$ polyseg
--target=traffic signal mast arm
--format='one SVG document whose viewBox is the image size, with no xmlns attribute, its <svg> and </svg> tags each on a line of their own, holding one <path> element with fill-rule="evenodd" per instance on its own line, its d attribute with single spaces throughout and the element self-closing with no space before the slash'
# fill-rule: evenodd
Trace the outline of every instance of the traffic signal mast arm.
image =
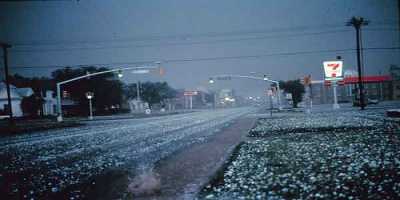
<svg viewBox="0 0 400 200">
<path fill-rule="evenodd" d="M 67 80 L 59 82 L 56 84 L 57 88 L 57 108 L 58 114 L 57 121 L 59 121 L 59 122 L 63 121 L 62 115 L 61 96 L 61 85 L 78 80 L 89 77 L 107 73 L 118 72 L 128 70 L 150 70 L 159 69 L 161 73 L 161 69 L 159 66 L 145 66 L 141 67 L 130 67 L 120 68 L 109 70 L 98 72 L 92 73 L 77 77 Z"/>
</svg>

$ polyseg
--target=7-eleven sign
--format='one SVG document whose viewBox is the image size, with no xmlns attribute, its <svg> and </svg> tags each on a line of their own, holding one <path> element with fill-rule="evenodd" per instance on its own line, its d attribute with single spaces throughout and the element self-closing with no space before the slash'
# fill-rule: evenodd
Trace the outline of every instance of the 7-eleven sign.
<svg viewBox="0 0 400 200">
<path fill-rule="evenodd" d="M 342 80 L 343 78 L 342 72 L 343 68 L 343 61 L 327 61 L 323 62 L 323 63 L 325 74 L 325 80 Z"/>
</svg>

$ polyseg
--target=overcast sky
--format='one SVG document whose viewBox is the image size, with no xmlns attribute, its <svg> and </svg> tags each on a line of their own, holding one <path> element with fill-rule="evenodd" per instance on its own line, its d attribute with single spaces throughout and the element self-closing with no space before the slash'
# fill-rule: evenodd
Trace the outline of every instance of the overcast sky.
<svg viewBox="0 0 400 200">
<path fill-rule="evenodd" d="M 399 47 L 398 14 L 397 0 L 259 0 L 233 1 L 199 0 L 195 1 L 183 0 L 104 1 L 96 0 L 83 0 L 78 1 L 0 2 L 0 40 L 14 45 L 10 52 L 10 64 L 11 72 L 29 76 L 49 76 L 51 72 L 61 66 L 73 66 L 93 64 L 109 67 L 119 67 L 132 66 L 146 62 L 162 61 L 166 72 L 165 76 L 161 77 L 154 75 L 139 76 L 127 73 L 123 80 L 127 83 L 139 80 L 165 80 L 175 88 L 188 88 L 207 87 L 208 77 L 218 74 L 235 74 L 248 75 L 252 72 L 267 74 L 273 79 L 283 80 L 300 78 L 310 73 L 314 79 L 323 79 L 322 61 L 334 59 L 338 55 L 342 56 L 345 69 L 355 69 L 356 53 L 350 49 L 355 49 L 355 29 L 344 25 L 352 16 L 362 16 L 371 22 L 363 31 L 363 40 L 364 48 Z M 400 63 L 400 50 L 366 50 L 364 54 L 365 58 L 365 73 L 370 74 L 387 73 L 388 65 Z M 263 84 L 248 80 L 237 80 L 216 84 L 220 87 L 233 87 L 240 93 L 250 94 L 261 93 Z M 347 50 L 335 52 L 329 50 Z"/>
</svg>

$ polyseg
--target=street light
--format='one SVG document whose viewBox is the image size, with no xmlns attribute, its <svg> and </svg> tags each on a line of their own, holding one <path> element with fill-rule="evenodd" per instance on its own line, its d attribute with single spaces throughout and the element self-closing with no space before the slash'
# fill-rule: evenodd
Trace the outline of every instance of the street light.
<svg viewBox="0 0 400 200">
<path fill-rule="evenodd" d="M 92 103 L 92 98 L 94 98 L 94 93 L 92 92 L 86 92 L 85 96 L 86 94 L 86 96 L 89 101 L 89 110 L 90 114 L 89 116 L 89 120 L 92 120 L 93 118 Z"/>
<path fill-rule="evenodd" d="M 118 78 L 122 78 L 123 76 L 123 74 L 121 70 L 117 72 L 119 73 L 117 74 L 118 76 Z"/>
<path fill-rule="evenodd" d="M 267 81 L 275 83 L 277 88 L 278 96 L 278 109 L 281 110 L 282 110 L 281 102 L 281 98 L 280 95 L 281 97 L 280 86 L 279 81 L 270 80 L 267 76 L 268 75 L 264 75 L 263 78 L 264 81 Z"/>
<path fill-rule="evenodd" d="M 213 99 L 213 105 L 214 109 L 216 109 L 217 99 L 217 95 L 216 97 L 217 93 L 216 95 L 216 90 L 211 92 L 213 92 L 213 97 L 214 101 Z M 210 84 L 214 84 L 214 82 L 213 78 L 209 78 L 209 82 Z"/>
</svg>

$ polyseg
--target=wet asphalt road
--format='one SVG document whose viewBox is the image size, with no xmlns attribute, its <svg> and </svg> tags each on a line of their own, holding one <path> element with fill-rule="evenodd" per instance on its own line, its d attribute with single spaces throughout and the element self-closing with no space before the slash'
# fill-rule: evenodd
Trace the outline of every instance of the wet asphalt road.
<svg viewBox="0 0 400 200">
<path fill-rule="evenodd" d="M 46 198 L 71 186 L 79 184 L 88 180 L 92 177 L 100 174 L 107 170 L 115 168 L 121 168 L 132 171 L 145 168 L 152 168 L 155 162 L 179 150 L 192 144 L 202 142 L 217 131 L 242 115 L 254 112 L 255 108 L 233 108 L 235 109 L 212 110 L 158 117 L 139 119 L 108 120 L 87 122 L 86 126 L 55 130 L 51 130 L 18 136 L 2 138 L 0 140 L 0 158 L 3 163 L 0 167 L 0 180 L 1 192 L 4 197 L 14 199 Z M 79 198 L 81 194 L 79 190 L 69 194 L 69 197 Z"/>
</svg>

